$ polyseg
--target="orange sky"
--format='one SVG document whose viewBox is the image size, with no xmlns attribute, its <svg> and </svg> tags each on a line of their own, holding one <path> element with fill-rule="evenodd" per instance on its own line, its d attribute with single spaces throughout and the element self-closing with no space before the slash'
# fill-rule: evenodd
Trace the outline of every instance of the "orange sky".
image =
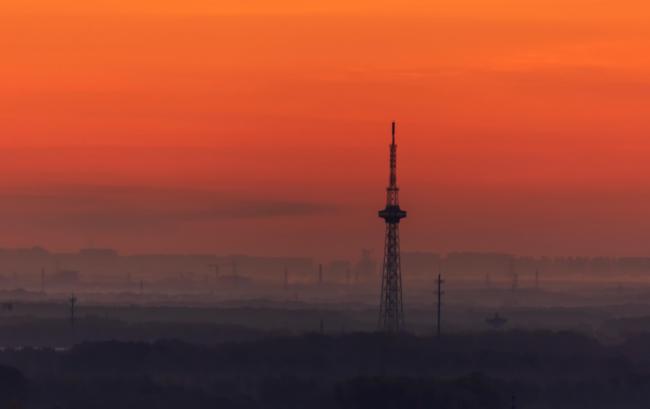
<svg viewBox="0 0 650 409">
<path fill-rule="evenodd" d="M 325 258 L 355 255 L 362 246 L 381 251 L 383 226 L 375 214 L 384 199 L 389 122 L 398 120 L 400 180 L 403 205 L 411 214 L 402 226 L 403 248 L 442 251 L 465 249 L 507 251 L 529 254 L 650 254 L 650 7 L 643 2 L 570 0 L 492 1 L 308 1 L 109 0 L 11 0 L 0 7 L 0 172 L 0 246 L 42 244 L 58 250 L 88 245 L 114 246 L 126 251 L 200 251 L 269 254 L 307 254 Z"/>
</svg>

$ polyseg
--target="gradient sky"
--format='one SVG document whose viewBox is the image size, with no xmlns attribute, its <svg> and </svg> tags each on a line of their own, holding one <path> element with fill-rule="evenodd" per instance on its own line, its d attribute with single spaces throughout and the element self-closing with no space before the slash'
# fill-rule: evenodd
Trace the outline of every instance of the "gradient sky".
<svg viewBox="0 0 650 409">
<path fill-rule="evenodd" d="M 650 6 L 641 1 L 529 0 L 362 1 L 358 0 L 305 1 L 111 0 L 8 0 L 0 9 L 0 247 L 40 244 L 59 251 L 89 245 L 115 247 L 126 252 L 159 251 L 313 255 L 324 258 L 356 255 L 362 246 L 382 251 L 383 225 L 376 215 L 384 200 L 390 120 L 397 119 L 402 206 L 410 212 L 401 229 L 404 250 L 464 250 L 505 251 L 523 254 L 650 255 Z"/>
</svg>

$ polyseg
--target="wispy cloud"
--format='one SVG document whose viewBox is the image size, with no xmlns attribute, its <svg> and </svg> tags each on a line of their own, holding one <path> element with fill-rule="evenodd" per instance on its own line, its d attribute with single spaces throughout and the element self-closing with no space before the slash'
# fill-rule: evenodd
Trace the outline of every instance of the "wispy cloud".
<svg viewBox="0 0 650 409">
<path fill-rule="evenodd" d="M 131 228 L 161 228 L 187 222 L 211 222 L 231 220 L 254 219 L 294 218 L 336 211 L 336 207 L 301 200 L 265 198 L 240 193 L 205 191 L 201 190 L 118 186 L 103 187 L 99 186 L 69 186 L 55 189 L 50 188 L 15 191 L 0 195 L 0 218 L 6 224 L 18 225 L 22 223 L 30 226 L 35 224 L 48 228 L 70 228 L 108 230 L 127 230 Z"/>
</svg>

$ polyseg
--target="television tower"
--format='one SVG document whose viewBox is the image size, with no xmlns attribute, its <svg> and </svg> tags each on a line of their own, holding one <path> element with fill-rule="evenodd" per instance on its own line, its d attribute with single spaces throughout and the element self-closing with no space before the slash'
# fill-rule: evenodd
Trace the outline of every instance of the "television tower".
<svg viewBox="0 0 650 409">
<path fill-rule="evenodd" d="M 395 122 L 392 121 L 392 142 L 390 146 L 390 173 L 387 191 L 386 207 L 378 212 L 378 216 L 384 219 L 386 224 L 385 247 L 382 276 L 382 283 L 380 303 L 379 326 L 379 331 L 397 332 L 404 328 L 404 320 L 400 255 L 399 222 L 408 215 L 399 205 L 399 189 L 397 185 L 396 158 L 397 146 L 395 142 Z"/>
</svg>

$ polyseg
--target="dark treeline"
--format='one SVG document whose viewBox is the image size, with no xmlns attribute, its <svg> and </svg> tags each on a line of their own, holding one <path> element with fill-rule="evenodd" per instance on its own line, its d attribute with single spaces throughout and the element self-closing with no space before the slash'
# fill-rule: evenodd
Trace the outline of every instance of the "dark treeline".
<svg viewBox="0 0 650 409">
<path fill-rule="evenodd" d="M 117 407 L 166 408 L 184 407 L 261 408 L 509 408 L 514 395 L 518 408 L 643 408 L 650 400 L 650 335 L 636 335 L 617 345 L 604 345 L 587 336 L 566 332 L 534 332 L 512 331 L 446 336 L 438 338 L 360 333 L 334 336 L 311 334 L 301 336 L 265 337 L 250 341 L 228 342 L 217 345 L 198 345 L 172 340 L 160 340 L 152 343 L 116 341 L 80 344 L 67 351 L 44 349 L 3 350 L 0 354 L 0 397 L 7 406 L 35 408 L 113 408 Z"/>
</svg>

